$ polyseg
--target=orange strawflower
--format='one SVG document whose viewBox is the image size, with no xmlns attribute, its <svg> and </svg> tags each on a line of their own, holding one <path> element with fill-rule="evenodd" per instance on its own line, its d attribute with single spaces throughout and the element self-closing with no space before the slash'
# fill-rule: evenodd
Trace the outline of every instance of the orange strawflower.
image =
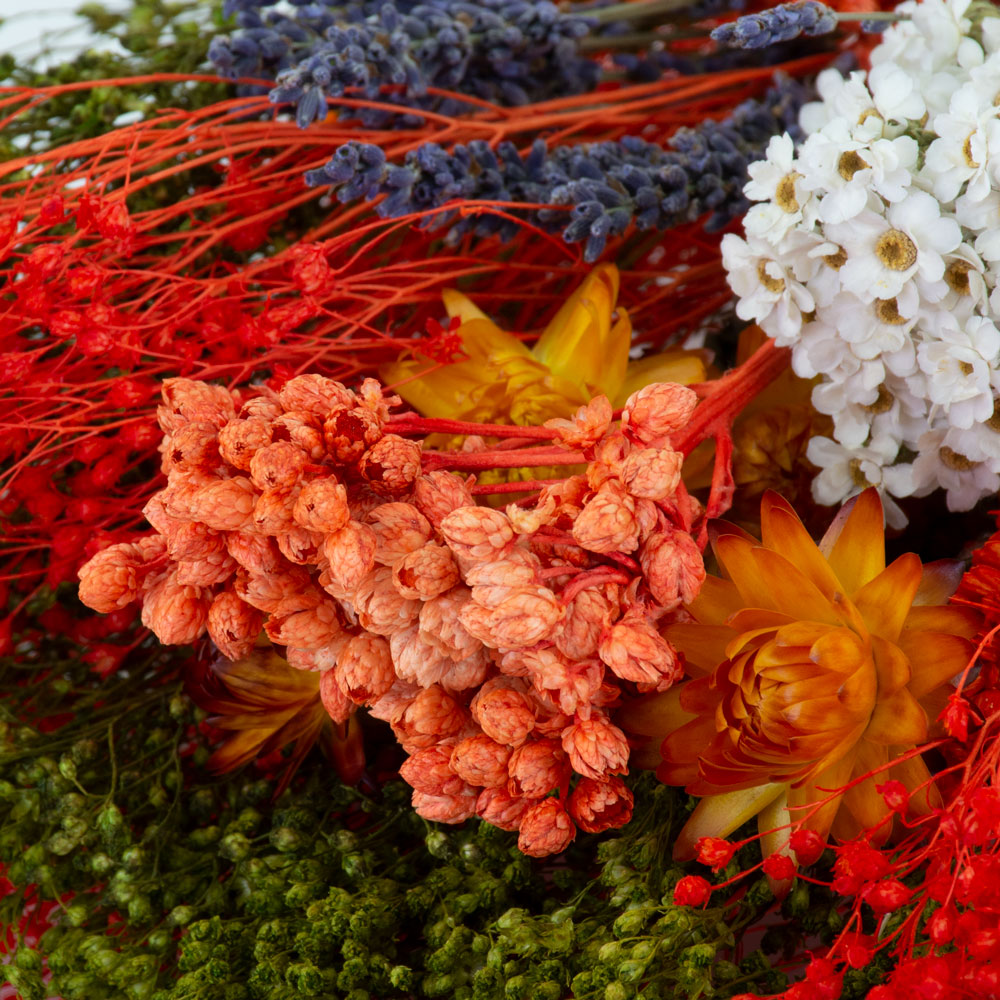
<svg viewBox="0 0 1000 1000">
<path fill-rule="evenodd" d="M 619 721 L 634 733 L 660 742 L 659 778 L 702 798 L 678 837 L 674 853 L 679 860 L 693 857 L 699 837 L 725 837 L 756 814 L 765 856 L 786 848 L 790 824 L 844 840 L 876 827 L 875 840 L 889 836 L 892 811 L 876 787 L 893 778 L 905 788 L 911 813 L 927 812 L 940 802 L 929 771 L 919 754 L 901 759 L 925 740 L 952 689 L 949 681 L 966 666 L 976 628 L 976 612 L 944 604 L 958 579 L 951 564 L 922 564 L 916 555 L 907 553 L 885 567 L 883 510 L 876 490 L 868 489 L 842 511 L 817 547 L 788 503 L 770 491 L 762 498 L 760 542 L 731 525 L 719 524 L 712 546 L 725 577 L 708 577 L 698 597 L 687 606 L 695 622 L 668 626 L 664 636 L 684 655 L 689 679 L 665 692 L 638 699 L 620 713 Z"/>
</svg>

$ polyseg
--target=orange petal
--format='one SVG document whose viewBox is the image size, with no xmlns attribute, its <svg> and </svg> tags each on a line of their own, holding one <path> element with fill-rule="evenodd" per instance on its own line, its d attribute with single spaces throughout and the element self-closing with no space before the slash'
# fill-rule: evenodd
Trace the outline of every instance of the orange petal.
<svg viewBox="0 0 1000 1000">
<path fill-rule="evenodd" d="M 780 553 L 808 578 L 827 599 L 832 599 L 833 595 L 842 590 L 843 586 L 794 511 L 788 503 L 775 492 L 768 490 L 763 495 L 761 506 L 761 520 L 762 544 L 768 548 Z"/>
<path fill-rule="evenodd" d="M 689 722 L 666 736 L 661 745 L 661 754 L 666 764 L 682 764 L 697 763 L 700 754 L 716 735 L 714 725 L 711 718 L 702 716 Z"/>
<path fill-rule="evenodd" d="M 780 627 L 777 631 L 775 640 L 779 645 L 790 646 L 805 646 L 810 647 L 831 629 L 828 624 L 817 622 L 798 620 L 790 624 Z"/>
<path fill-rule="evenodd" d="M 666 735 L 694 720 L 697 716 L 681 708 L 680 701 L 681 693 L 687 685 L 682 683 L 674 686 L 666 691 L 628 700 L 621 706 L 616 715 L 616 721 L 629 734 L 635 734 L 646 737 L 655 737 L 661 740 Z"/>
<path fill-rule="evenodd" d="M 488 319 L 485 313 L 463 294 L 454 289 L 444 289 L 441 294 L 446 311 L 450 319 L 457 317 L 463 322 L 474 319 Z"/>
<path fill-rule="evenodd" d="M 739 611 L 727 618 L 726 625 L 737 632 L 744 632 L 766 628 L 780 628 L 797 623 L 798 619 L 786 613 L 758 608 L 741 608 Z"/>
<path fill-rule="evenodd" d="M 846 676 L 860 669 L 863 664 L 871 663 L 871 649 L 853 630 L 845 628 L 830 629 L 815 642 L 810 651 L 810 657 L 813 662 L 831 672 Z M 874 663 L 871 667 L 874 682 Z"/>
<path fill-rule="evenodd" d="M 922 567 L 919 557 L 912 553 L 906 553 L 898 558 L 882 572 L 853 594 L 852 601 L 863 617 L 870 631 L 890 641 L 895 641 L 900 632 L 920 583 Z"/>
<path fill-rule="evenodd" d="M 695 845 L 698 839 L 705 836 L 726 837 L 776 799 L 785 791 L 786 786 L 782 784 L 765 784 L 758 787 L 709 796 L 700 801 L 676 839 L 672 855 L 676 861 L 689 860 L 695 857 Z"/>
<path fill-rule="evenodd" d="M 878 682 L 879 698 L 888 697 L 909 683 L 911 679 L 911 668 L 909 660 L 896 644 L 887 641 L 873 634 L 871 638 L 874 660 Z"/>
<path fill-rule="evenodd" d="M 689 613 L 699 622 L 707 624 L 720 624 L 744 607 L 744 602 L 732 581 L 713 576 L 707 576 L 696 599 L 687 606 Z"/>
<path fill-rule="evenodd" d="M 885 822 L 892 813 L 882 796 L 875 788 L 888 778 L 885 769 L 880 771 L 850 788 L 844 793 L 843 804 L 861 829 L 875 832 L 872 837 L 873 843 L 877 846 L 888 838 L 891 831 L 891 822 Z M 853 780 L 883 767 L 888 761 L 887 747 L 875 746 L 863 739 L 859 744 L 852 775 Z"/>
<path fill-rule="evenodd" d="M 963 561 L 955 559 L 942 559 L 924 564 L 920 586 L 914 599 L 914 605 L 928 606 L 945 604 L 955 591 L 965 570 Z"/>
<path fill-rule="evenodd" d="M 800 730 L 806 732 L 829 729 L 837 725 L 839 718 L 844 714 L 844 706 L 838 697 L 834 696 L 815 698 L 808 700 L 801 700 L 781 711 L 782 718 Z"/>
<path fill-rule="evenodd" d="M 953 606 L 913 606 L 904 622 L 903 633 L 910 629 L 950 633 L 969 639 L 976 638 L 982 622 L 982 615 L 972 608 Z"/>
<path fill-rule="evenodd" d="M 957 635 L 919 630 L 904 630 L 897 643 L 910 662 L 911 678 L 908 687 L 911 694 L 918 699 L 947 683 L 950 679 L 964 670 L 975 650 L 972 642 Z"/>
<path fill-rule="evenodd" d="M 883 509 L 877 490 L 870 487 L 843 506 L 818 547 L 826 555 L 831 568 L 843 585 L 847 594 L 853 594 L 885 569 Z"/>
<path fill-rule="evenodd" d="M 807 783 L 789 790 L 788 807 L 792 820 L 802 828 L 814 831 L 823 839 L 827 839 L 834 819 L 842 804 L 843 794 L 841 790 L 849 781 L 855 757 L 853 750 L 823 770 Z"/>
<path fill-rule="evenodd" d="M 865 732 L 865 739 L 870 743 L 885 746 L 896 744 L 910 746 L 924 742 L 927 738 L 928 719 L 924 710 L 908 690 L 904 688 L 887 698 L 880 698 Z"/>
<path fill-rule="evenodd" d="M 683 654 L 688 672 L 696 675 L 714 670 L 726 657 L 726 646 L 733 637 L 733 631 L 724 625 L 677 624 L 668 626 L 662 634 L 675 649 Z"/>
</svg>

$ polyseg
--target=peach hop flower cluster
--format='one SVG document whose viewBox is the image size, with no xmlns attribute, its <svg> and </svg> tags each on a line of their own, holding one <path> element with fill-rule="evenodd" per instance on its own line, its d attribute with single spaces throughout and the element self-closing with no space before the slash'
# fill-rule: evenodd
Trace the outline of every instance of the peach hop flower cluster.
<svg viewBox="0 0 1000 1000">
<path fill-rule="evenodd" d="M 408 756 L 401 769 L 419 814 L 452 824 L 475 815 L 507 830 L 520 830 L 520 849 L 536 857 L 561 851 L 578 830 L 598 831 L 628 822 L 633 796 L 621 778 L 628 771 L 629 743 L 610 715 L 624 695 L 667 691 L 680 676 L 679 658 L 660 630 L 694 599 L 704 578 L 703 557 L 691 533 L 704 514 L 680 483 L 682 456 L 670 442 L 688 424 L 698 397 L 677 384 L 650 384 L 629 398 L 618 422 L 607 397 L 597 396 L 571 416 L 537 429 L 556 443 L 515 453 L 556 456 L 587 471 L 547 484 L 529 499 L 500 510 L 476 504 L 468 482 L 441 465 L 485 456 L 430 451 L 392 428 L 416 433 L 421 417 L 389 414 L 398 401 L 368 379 L 355 391 L 319 375 L 303 375 L 241 403 L 226 388 L 178 378 L 165 383 L 159 414 L 166 485 L 144 508 L 155 535 L 100 551 L 81 571 L 80 596 L 90 606 L 106 612 L 140 599 L 143 621 L 165 643 L 191 643 L 206 633 L 231 660 L 250 656 L 262 630 L 295 669 L 320 672 L 322 704 L 338 723 L 362 706 L 389 724 Z"/>
<path fill-rule="evenodd" d="M 697 599 L 687 605 L 694 621 L 667 626 L 664 633 L 684 658 L 689 679 L 667 691 L 635 700 L 618 715 L 625 728 L 652 740 L 646 757 L 659 758 L 658 777 L 702 798 L 675 843 L 675 857 L 693 858 L 700 837 L 725 837 L 756 814 L 765 857 L 785 849 L 792 829 L 849 840 L 865 830 L 876 843 L 889 837 L 894 814 L 878 786 L 898 781 L 904 813 L 925 814 L 941 805 L 925 761 L 911 750 L 926 741 L 952 690 L 950 679 L 963 670 L 972 652 L 978 617 L 973 610 L 944 605 L 959 579 L 954 563 L 922 565 L 917 555 L 905 554 L 885 566 L 882 506 L 876 489 L 868 489 L 845 507 L 817 547 L 787 502 L 769 491 L 762 500 L 760 542 L 727 523 L 719 525 L 712 544 L 724 577 L 708 577 Z"/>
</svg>

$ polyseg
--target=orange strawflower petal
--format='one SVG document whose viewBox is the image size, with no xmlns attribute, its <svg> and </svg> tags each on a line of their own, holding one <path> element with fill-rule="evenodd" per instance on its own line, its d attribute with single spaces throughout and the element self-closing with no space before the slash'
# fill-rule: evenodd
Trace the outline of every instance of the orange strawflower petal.
<svg viewBox="0 0 1000 1000">
<path fill-rule="evenodd" d="M 978 634 L 982 616 L 972 608 L 953 606 L 913 606 L 904 623 L 903 633 L 909 630 L 922 630 L 951 633 L 970 639 L 975 638 Z"/>
<path fill-rule="evenodd" d="M 828 562 L 849 595 L 854 593 L 885 569 L 883 509 L 877 490 L 869 488 L 845 505 L 820 543 L 820 550 L 827 555 Z"/>
<path fill-rule="evenodd" d="M 673 852 L 674 861 L 692 860 L 696 855 L 695 844 L 702 836 L 726 837 L 745 822 L 757 814 L 770 803 L 783 794 L 785 786 L 781 784 L 764 784 L 755 788 L 739 790 L 706 797 L 697 806 L 675 842 Z"/>
<path fill-rule="evenodd" d="M 762 542 L 764 546 L 777 552 L 794 564 L 799 571 L 809 578 L 827 600 L 844 589 L 842 584 L 790 505 L 774 491 L 769 490 L 764 493 L 761 504 L 761 522 Z"/>
<path fill-rule="evenodd" d="M 663 635 L 671 645 L 685 656 L 685 668 L 688 675 L 698 676 L 713 670 L 725 656 L 726 645 L 732 638 L 732 630 L 723 625 L 679 624 L 670 626 L 664 630 Z"/>
<path fill-rule="evenodd" d="M 896 764 L 887 771 L 885 777 L 901 781 L 911 793 L 909 804 L 910 811 L 916 815 L 926 815 L 941 807 L 943 803 L 941 794 L 933 780 L 930 772 L 921 756 L 915 756 Z"/>
<path fill-rule="evenodd" d="M 851 596 L 853 603 L 864 618 L 870 632 L 877 634 L 890 641 L 895 641 L 898 637 L 921 580 L 921 563 L 919 557 L 912 553 L 906 553 L 898 558 L 882 572 Z"/>
<path fill-rule="evenodd" d="M 910 746 L 924 742 L 927 737 L 928 720 L 925 712 L 910 692 L 904 688 L 887 698 L 880 698 L 865 732 L 865 740 L 881 746 L 897 745 Z"/>
<path fill-rule="evenodd" d="M 910 661 L 911 677 L 908 688 L 911 694 L 918 699 L 944 684 L 965 668 L 975 648 L 971 641 L 955 634 L 917 630 L 904 630 L 897 644 Z"/>
<path fill-rule="evenodd" d="M 737 587 L 729 580 L 707 575 L 697 598 L 686 607 L 690 614 L 699 622 L 707 622 L 720 623 L 745 606 Z"/>
<path fill-rule="evenodd" d="M 914 605 L 942 605 L 946 603 L 957 588 L 961 580 L 965 565 L 961 559 L 942 559 L 923 564 L 923 573 L 917 593 L 914 599 Z"/>
<path fill-rule="evenodd" d="M 907 685 L 913 676 L 909 659 L 896 644 L 874 635 L 871 640 L 878 681 L 879 699 L 888 697 Z"/>
</svg>

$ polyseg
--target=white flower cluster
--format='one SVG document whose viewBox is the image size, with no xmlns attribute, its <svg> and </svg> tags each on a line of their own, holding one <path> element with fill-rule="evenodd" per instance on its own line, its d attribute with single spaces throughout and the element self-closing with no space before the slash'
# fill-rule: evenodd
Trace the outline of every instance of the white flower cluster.
<svg viewBox="0 0 1000 1000">
<path fill-rule="evenodd" d="M 1000 11 L 978 0 L 928 0 L 902 3 L 896 10 L 909 19 L 893 24 L 871 56 L 872 69 L 845 77 L 831 69 L 817 79 L 821 101 L 805 106 L 800 120 L 807 137 L 797 150 L 787 135 L 771 140 L 766 159 L 752 165 L 745 193 L 756 202 L 745 218 L 746 240 L 730 235 L 722 243 L 723 259 L 741 318 L 757 322 L 779 345 L 793 347 L 793 370 L 803 378 L 821 377 L 812 394 L 815 408 L 833 418 L 834 438 L 814 437 L 806 454 L 821 470 L 812 486 L 818 502 L 833 505 L 873 484 L 882 491 L 890 521 L 904 521 L 893 498 L 946 489 L 949 509 L 964 510 L 1000 487 L 1000 94 Z"/>
</svg>

